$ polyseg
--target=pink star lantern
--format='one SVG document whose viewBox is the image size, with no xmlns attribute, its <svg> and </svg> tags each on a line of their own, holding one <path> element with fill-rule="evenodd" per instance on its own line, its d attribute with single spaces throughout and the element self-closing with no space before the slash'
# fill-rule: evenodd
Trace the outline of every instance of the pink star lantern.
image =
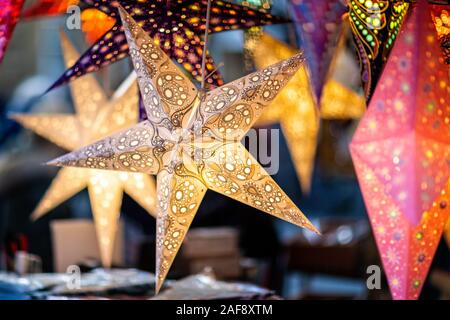
<svg viewBox="0 0 450 320">
<path fill-rule="evenodd" d="M 448 201 L 450 168 L 450 135 L 449 76 L 439 46 L 427 1 L 419 1 L 408 18 L 399 35 L 367 111 L 358 128 L 351 144 L 351 151 L 356 170 L 391 291 L 393 299 L 414 299 L 418 298 L 449 213 Z"/>
</svg>

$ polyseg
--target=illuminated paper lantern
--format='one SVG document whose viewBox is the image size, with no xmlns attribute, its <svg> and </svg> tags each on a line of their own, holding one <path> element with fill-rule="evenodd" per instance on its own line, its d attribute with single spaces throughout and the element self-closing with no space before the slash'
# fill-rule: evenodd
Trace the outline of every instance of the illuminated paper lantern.
<svg viewBox="0 0 450 320">
<path fill-rule="evenodd" d="M 156 290 L 158 292 L 183 241 L 207 189 L 212 190 L 284 220 L 317 232 L 315 228 L 276 183 L 242 145 L 240 141 L 260 115 L 262 111 L 276 96 L 303 64 L 303 56 L 299 54 L 287 60 L 205 93 L 197 91 L 195 87 L 129 14 L 120 9 L 133 62 L 138 75 L 138 79 L 148 119 L 131 128 L 50 162 L 54 165 L 137 172 L 157 175 L 158 215 L 157 229 Z"/>
<path fill-rule="evenodd" d="M 449 14 L 450 10 L 450 6 L 438 5 L 432 5 L 431 8 L 432 15 L 438 35 L 438 37 L 441 43 L 441 47 L 444 53 L 445 57 L 445 62 L 450 65 L 450 16 Z"/>
<path fill-rule="evenodd" d="M 320 115 L 322 119 L 331 120 L 337 120 L 360 119 L 366 110 L 366 103 L 364 97 L 358 94 L 343 84 L 333 78 L 338 69 L 347 67 L 346 65 L 338 66 L 338 61 L 345 53 L 347 43 L 351 34 L 348 16 L 343 16 L 338 35 L 337 43 L 332 46 L 334 52 L 328 65 L 327 75 L 323 84 L 324 86 L 321 90 L 321 96 L 317 97 L 320 102 Z"/>
<path fill-rule="evenodd" d="M 266 109 L 256 123 L 256 126 L 265 126 L 280 123 L 282 131 L 287 143 L 296 172 L 301 184 L 301 188 L 304 193 L 310 192 L 319 128 L 320 116 L 330 119 L 347 119 L 360 117 L 365 110 L 365 103 L 364 98 L 351 91 L 337 81 L 331 79 L 327 81 L 323 93 L 321 112 L 319 113 L 314 93 L 311 87 L 307 70 L 303 66 Z M 258 42 L 253 54 L 256 66 L 261 69 L 295 55 L 298 51 L 264 33 Z"/>
<path fill-rule="evenodd" d="M 103 12 L 96 9 L 90 8 L 82 11 L 81 16 L 82 26 L 82 30 L 85 34 L 86 39 L 88 43 L 93 44 L 109 30 L 114 26 L 115 20 Z"/>
<path fill-rule="evenodd" d="M 309 193 L 311 185 L 312 175 L 316 150 L 319 125 L 319 114 L 306 69 L 302 66 L 299 71 L 295 74 L 286 86 L 266 109 L 256 123 L 257 126 L 264 126 L 276 123 L 280 123 L 282 131 L 287 143 L 296 172 L 301 184 L 302 192 Z M 257 49 L 253 53 L 255 63 L 258 69 L 262 69 L 291 57 L 297 53 L 297 50 L 291 48 L 285 44 L 264 33 L 258 43 Z"/>
<path fill-rule="evenodd" d="M 339 82 L 330 78 L 326 83 L 322 93 L 322 96 L 320 106 L 320 115 L 321 119 L 330 120 L 342 120 L 357 119 L 361 118 L 366 110 L 366 103 L 363 97 Z"/>
<path fill-rule="evenodd" d="M 11 37 L 20 15 L 20 12 L 24 3 L 24 0 L 0 0 L 0 64 L 4 57 L 5 52 Z"/>
<path fill-rule="evenodd" d="M 93 8 L 89 8 L 81 11 L 82 30 L 86 35 L 87 42 L 91 44 L 95 42 L 115 25 L 116 20 L 105 13 L 99 10 Z M 66 14 L 69 7 L 76 5 L 81 1 L 77 0 L 40 0 L 24 12 L 22 16 L 29 18 L 36 18 L 48 16 L 53 16 Z"/>
<path fill-rule="evenodd" d="M 252 27 L 244 32 L 244 56 L 246 69 L 253 69 L 253 53 L 263 32 L 263 27 Z M 267 11 L 269 11 L 271 7 L 271 0 L 239 0 L 240 4 L 256 9 Z"/>
<path fill-rule="evenodd" d="M 77 5 L 80 0 L 39 0 L 29 8 L 25 10 L 23 16 L 29 18 L 41 17 L 46 16 L 52 16 L 56 15 L 65 14 L 70 6 Z"/>
<path fill-rule="evenodd" d="M 348 0 L 350 21 L 360 61 L 362 81 L 367 100 L 368 102 L 375 88 L 396 38 L 408 11 L 410 4 L 403 1 L 385 0 Z"/>
<path fill-rule="evenodd" d="M 17 114 L 12 117 L 24 126 L 66 150 L 74 150 L 88 144 L 116 131 L 137 123 L 138 119 L 138 88 L 135 78 L 131 77 L 118 90 L 109 102 L 103 90 L 91 74 L 72 83 L 71 89 L 76 111 L 76 115 L 62 114 L 47 114 L 35 115 Z M 153 179 L 143 173 L 123 173 L 81 168 L 62 168 L 33 213 L 33 218 L 37 219 L 82 190 L 88 188 L 103 266 L 110 267 L 112 257 L 114 241 L 118 225 L 123 192 L 129 195 L 151 214 L 156 213 L 155 184 Z M 79 56 L 66 37 L 62 37 L 62 44 L 66 65 L 73 63 Z"/>
<path fill-rule="evenodd" d="M 446 5 L 430 5 L 431 9 L 432 15 L 441 45 L 445 58 L 446 65 L 450 65 L 450 16 L 449 14 L 450 10 L 450 6 Z M 446 225 L 445 236 L 446 240 L 449 247 L 450 247 L 450 217 Z"/>
<path fill-rule="evenodd" d="M 292 15 L 295 21 L 295 25 L 299 35 L 300 41 L 299 47 L 303 49 L 305 53 L 314 91 L 318 100 L 320 99 L 326 80 L 331 61 L 333 58 L 342 24 L 342 17 L 346 10 L 345 6 L 341 0 L 329 0 L 325 1 L 309 0 L 291 0 L 290 4 Z"/>
<path fill-rule="evenodd" d="M 206 16 L 207 0 L 150 0 L 134 1 L 129 0 L 120 2 L 143 28 L 160 46 L 167 54 L 184 68 L 195 79 L 201 82 L 201 63 L 203 51 L 203 43 L 200 37 L 204 35 L 205 19 L 201 18 Z M 121 21 L 116 21 L 115 25 L 86 52 L 81 56 L 79 60 L 62 75 L 50 89 L 66 83 L 87 73 L 97 71 L 102 68 L 128 56 L 129 52 Z M 287 22 L 286 20 L 246 7 L 224 1 L 213 1 L 211 8 L 210 33 L 213 33 L 275 23 Z M 81 0 L 89 7 L 98 9 L 115 19 L 117 18 L 117 1 L 103 0 Z M 219 85 L 223 84 L 220 73 L 215 71 L 207 80 L 208 85 Z M 212 58 L 208 53 L 206 66 L 208 74 L 216 69 Z"/>
<path fill-rule="evenodd" d="M 448 164 L 450 160 L 450 132 L 449 128 L 450 106 L 448 67 L 444 64 L 428 5 L 425 1 L 420 1 L 414 8 L 411 15 L 404 24 L 372 98 L 370 105 L 358 128 L 351 144 L 351 152 L 366 205 L 393 299 L 418 299 L 420 292 L 449 214 L 450 169 Z"/>
</svg>

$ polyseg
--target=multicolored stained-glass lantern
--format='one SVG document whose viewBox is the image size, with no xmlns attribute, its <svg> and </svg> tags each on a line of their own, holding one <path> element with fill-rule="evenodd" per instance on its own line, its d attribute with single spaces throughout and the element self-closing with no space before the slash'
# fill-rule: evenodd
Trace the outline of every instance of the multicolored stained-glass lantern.
<svg viewBox="0 0 450 320">
<path fill-rule="evenodd" d="M 450 9 L 450 5 L 445 6 L 443 5 L 432 5 L 431 8 L 433 18 L 438 35 L 441 45 L 441 47 L 444 53 L 446 63 L 450 65 Z"/>
<path fill-rule="evenodd" d="M 21 10 L 25 0 L 0 0 L 0 63 L 2 62 L 7 47 L 12 36 L 12 34 L 19 18 Z"/>
<path fill-rule="evenodd" d="M 203 50 L 203 43 L 200 37 L 204 35 L 207 0 L 144 0 L 140 1 L 130 0 L 124 0 L 119 3 L 124 7 L 151 37 L 157 41 L 164 52 L 177 62 L 197 80 L 201 82 L 201 62 Z M 97 71 L 102 68 L 128 56 L 128 47 L 121 22 L 117 21 L 115 25 L 105 34 L 70 68 L 56 81 L 52 88 L 62 85 L 87 73 Z M 213 1 L 211 9 L 210 33 L 214 33 L 275 23 L 287 22 L 285 19 L 274 17 L 266 12 L 262 12 L 224 1 Z M 117 2 L 106 0 L 82 0 L 88 7 L 97 8 L 111 17 L 117 19 Z M 215 72 L 207 81 L 207 84 L 217 86 L 223 83 L 219 72 Z M 208 74 L 216 69 L 212 58 L 208 53 L 206 67 Z"/>
<path fill-rule="evenodd" d="M 411 13 L 399 34 L 389 59 L 371 100 L 370 105 L 358 128 L 351 144 L 351 152 L 366 205 L 392 295 L 394 299 L 417 299 L 419 295 L 449 215 L 450 177 L 450 82 L 448 70 L 441 52 L 427 2 L 423 0 L 414 5 Z"/>
<path fill-rule="evenodd" d="M 411 4 L 402 1 L 390 0 L 349 0 L 349 9 L 350 21 L 360 60 L 362 80 L 367 100 L 369 101 L 373 93 L 393 45 Z"/>
<path fill-rule="evenodd" d="M 450 11 L 450 5 L 431 5 L 432 15 L 441 45 L 445 58 L 446 65 L 450 65 Z M 446 226 L 445 234 L 445 238 L 449 247 L 450 247 L 450 217 Z"/>
</svg>

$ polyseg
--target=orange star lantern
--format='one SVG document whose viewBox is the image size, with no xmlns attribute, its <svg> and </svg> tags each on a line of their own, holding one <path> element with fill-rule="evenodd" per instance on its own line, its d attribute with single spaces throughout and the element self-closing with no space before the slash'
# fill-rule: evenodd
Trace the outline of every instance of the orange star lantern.
<svg viewBox="0 0 450 320">
<path fill-rule="evenodd" d="M 105 13 L 101 11 L 94 8 L 89 8 L 82 11 L 81 15 L 82 25 L 82 31 L 86 34 L 85 36 L 88 43 L 92 44 L 94 43 L 109 30 L 113 27 L 115 23 L 115 19 L 112 18 Z"/>
</svg>

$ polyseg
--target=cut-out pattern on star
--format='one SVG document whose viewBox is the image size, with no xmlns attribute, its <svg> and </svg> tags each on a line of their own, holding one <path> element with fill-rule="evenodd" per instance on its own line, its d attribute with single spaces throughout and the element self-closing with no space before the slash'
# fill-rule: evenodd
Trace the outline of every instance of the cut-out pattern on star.
<svg viewBox="0 0 450 320">
<path fill-rule="evenodd" d="M 24 126 L 66 150 L 74 150 L 88 144 L 116 131 L 137 123 L 138 119 L 138 89 L 135 76 L 128 79 L 109 102 L 104 92 L 93 76 L 89 75 L 72 83 L 71 89 L 76 111 L 75 115 L 63 114 L 51 114 L 33 115 L 17 114 L 12 117 Z M 124 191 L 151 214 L 156 213 L 155 185 L 153 179 L 145 174 L 137 173 L 123 173 L 81 168 L 62 168 L 33 213 L 33 218 L 37 219 L 85 188 L 88 188 L 97 234 L 102 262 L 105 267 L 111 266 L 114 241 L 118 224 L 123 193 Z M 63 35 L 62 44 L 66 65 L 73 63 L 79 56 L 67 38 Z"/>
<path fill-rule="evenodd" d="M 337 45 L 342 26 L 342 17 L 347 9 L 341 0 L 330 0 L 326 1 L 308 0 L 291 0 L 290 4 L 299 38 L 299 45 L 305 52 L 308 68 L 311 76 L 311 80 L 317 100 L 320 100 L 326 80 L 331 62 Z"/>
<path fill-rule="evenodd" d="M 207 0 L 144 0 L 140 1 L 132 0 L 123 0 L 119 2 L 142 27 L 160 46 L 164 51 L 168 55 L 178 63 L 197 80 L 201 82 L 201 63 L 203 48 L 201 37 L 204 33 L 207 4 Z M 102 37 L 70 68 L 60 77 L 52 87 L 56 87 L 90 72 L 97 71 L 102 68 L 128 56 L 129 48 L 119 19 L 113 27 Z M 224 1 L 213 1 L 211 9 L 210 33 L 214 33 L 269 24 L 286 22 L 286 20 L 246 7 Z M 106 0 L 82 0 L 88 7 L 97 8 L 117 20 L 117 2 Z M 207 79 L 207 84 L 216 86 L 223 84 L 219 71 Z M 213 58 L 208 53 L 206 67 L 208 74 L 215 69 Z"/>
<path fill-rule="evenodd" d="M 320 116 L 327 119 L 349 119 L 361 117 L 365 110 L 365 99 L 331 78 L 325 84 L 320 111 L 319 113 L 316 100 L 310 84 L 308 71 L 303 66 L 266 109 L 257 122 L 256 126 L 264 126 L 279 123 L 286 140 L 297 175 L 300 181 L 302 191 L 306 194 L 310 192 L 312 176 L 314 165 L 319 129 Z M 261 69 L 295 55 L 298 51 L 264 33 L 256 46 L 253 54 L 256 66 Z"/>
<path fill-rule="evenodd" d="M 444 63 L 427 2 L 421 0 L 414 8 L 401 31 L 370 103 L 370 107 L 361 121 L 351 144 L 351 152 L 379 250 L 381 255 L 392 295 L 394 299 L 417 299 L 449 214 L 448 197 L 450 190 L 450 131 L 449 82 L 448 69 Z"/>
<path fill-rule="evenodd" d="M 375 88 L 396 38 L 408 11 L 410 4 L 403 1 L 385 0 L 349 0 L 349 13 L 351 26 L 356 44 L 360 62 L 362 81 L 367 100 L 369 101 Z"/>
<path fill-rule="evenodd" d="M 0 0 L 0 63 L 2 62 L 6 50 L 20 15 L 20 12 L 24 3 L 24 0 Z"/>
<path fill-rule="evenodd" d="M 148 119 L 129 129 L 50 162 L 55 165 L 137 172 L 157 175 L 158 206 L 156 277 L 158 292 L 180 247 L 207 189 L 212 190 L 295 224 L 317 232 L 314 227 L 277 184 L 241 144 L 240 140 L 251 127 L 265 108 L 303 64 L 304 59 L 301 54 L 203 94 L 198 92 L 195 87 L 129 14 L 120 9 L 133 63 L 138 75 L 138 79 Z"/>
</svg>

